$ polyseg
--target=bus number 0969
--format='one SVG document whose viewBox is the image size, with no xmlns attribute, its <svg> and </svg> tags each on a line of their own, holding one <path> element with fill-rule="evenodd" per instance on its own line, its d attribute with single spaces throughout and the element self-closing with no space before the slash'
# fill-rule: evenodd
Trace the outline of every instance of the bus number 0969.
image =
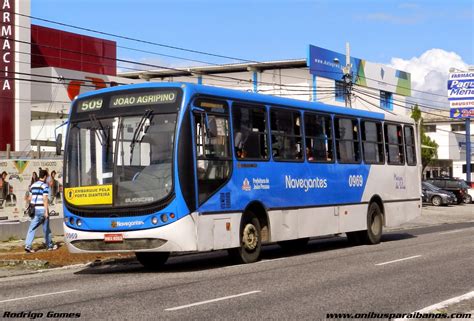
<svg viewBox="0 0 474 321">
<path fill-rule="evenodd" d="M 363 176 L 361 175 L 349 175 L 349 179 L 348 184 L 349 182 L 349 187 L 362 187 L 363 185 Z"/>
</svg>

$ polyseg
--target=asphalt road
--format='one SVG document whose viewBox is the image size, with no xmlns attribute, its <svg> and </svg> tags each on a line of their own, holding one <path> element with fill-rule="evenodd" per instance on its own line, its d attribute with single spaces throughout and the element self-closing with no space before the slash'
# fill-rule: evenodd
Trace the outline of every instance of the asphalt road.
<svg viewBox="0 0 474 321">
<path fill-rule="evenodd" d="M 33 311 L 46 317 L 49 311 L 56 313 L 80 313 L 80 320 L 241 320 L 269 319 L 274 320 L 320 320 L 326 318 L 326 313 L 408 313 L 474 290 L 474 222 L 390 232 L 384 236 L 380 245 L 350 247 L 344 237 L 311 241 L 305 249 L 297 252 L 285 252 L 275 245 L 265 247 L 262 262 L 246 265 L 232 265 L 223 251 L 171 258 L 163 272 L 148 271 L 136 262 L 92 268 L 61 270 L 0 280 L 0 318 L 5 317 L 5 312 Z"/>
</svg>

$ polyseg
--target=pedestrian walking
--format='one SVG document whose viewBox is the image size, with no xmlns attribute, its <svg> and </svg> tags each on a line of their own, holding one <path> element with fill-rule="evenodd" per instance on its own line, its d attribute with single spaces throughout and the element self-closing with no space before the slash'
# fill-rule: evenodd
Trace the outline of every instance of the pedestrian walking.
<svg viewBox="0 0 474 321">
<path fill-rule="evenodd" d="M 25 252 L 32 253 L 36 251 L 32 248 L 32 244 L 37 227 L 43 222 L 43 231 L 46 245 L 50 251 L 57 249 L 57 245 L 53 243 L 52 236 L 49 225 L 48 199 L 49 185 L 45 182 L 48 176 L 48 172 L 42 169 L 39 173 L 39 180 L 31 185 L 30 190 L 29 202 L 34 208 L 35 212 L 30 224 L 25 242 Z"/>
</svg>

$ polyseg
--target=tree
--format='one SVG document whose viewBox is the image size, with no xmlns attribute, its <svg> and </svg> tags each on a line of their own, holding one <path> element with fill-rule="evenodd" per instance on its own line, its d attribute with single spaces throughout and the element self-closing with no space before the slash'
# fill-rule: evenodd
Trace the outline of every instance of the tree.
<svg viewBox="0 0 474 321">
<path fill-rule="evenodd" d="M 433 140 L 425 134 L 423 126 L 423 120 L 420 109 L 416 103 L 412 110 L 411 117 L 418 123 L 420 120 L 421 146 L 422 170 L 423 172 L 426 167 L 431 161 L 433 159 L 437 158 L 437 152 L 439 145 Z"/>
</svg>

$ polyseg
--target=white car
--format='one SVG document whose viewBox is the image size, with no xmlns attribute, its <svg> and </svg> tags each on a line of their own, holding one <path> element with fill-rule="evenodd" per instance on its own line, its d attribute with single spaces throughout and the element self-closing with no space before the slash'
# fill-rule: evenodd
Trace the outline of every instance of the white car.
<svg viewBox="0 0 474 321">
<path fill-rule="evenodd" d="M 471 188 L 467 189 L 467 194 L 465 194 L 464 199 L 464 203 L 469 204 L 473 202 L 474 196 L 474 188 Z"/>
</svg>

